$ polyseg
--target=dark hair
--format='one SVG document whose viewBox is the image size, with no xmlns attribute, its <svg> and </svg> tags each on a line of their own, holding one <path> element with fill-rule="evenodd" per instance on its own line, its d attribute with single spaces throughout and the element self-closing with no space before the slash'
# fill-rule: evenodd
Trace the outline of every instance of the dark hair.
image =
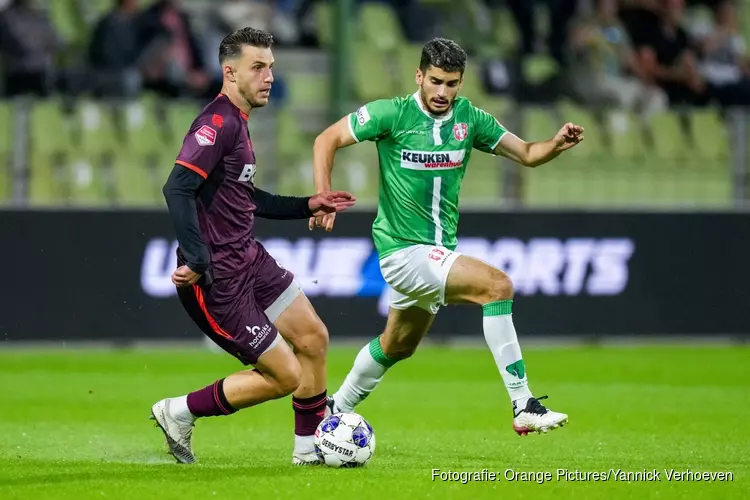
<svg viewBox="0 0 750 500">
<path fill-rule="evenodd" d="M 419 69 L 424 73 L 431 66 L 441 69 L 446 72 L 460 72 L 462 76 L 466 68 L 467 57 L 466 52 L 455 42 L 451 40 L 443 38 L 434 38 L 424 45 L 422 50 Z"/>
<path fill-rule="evenodd" d="M 263 48 L 269 48 L 273 43 L 273 37 L 270 33 L 250 27 L 244 27 L 226 36 L 222 41 L 219 48 L 219 60 L 222 65 L 228 59 L 233 59 L 240 56 L 242 52 L 242 45 L 248 45 Z"/>
</svg>

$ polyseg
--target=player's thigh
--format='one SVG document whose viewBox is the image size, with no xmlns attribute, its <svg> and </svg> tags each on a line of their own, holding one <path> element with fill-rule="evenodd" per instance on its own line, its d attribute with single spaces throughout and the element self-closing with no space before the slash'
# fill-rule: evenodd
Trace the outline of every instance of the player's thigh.
<svg viewBox="0 0 750 500">
<path fill-rule="evenodd" d="M 434 320 L 435 315 L 421 307 L 414 306 L 404 309 L 390 308 L 385 329 L 381 338 L 382 347 L 386 354 L 394 358 L 409 356 L 416 348 L 427 333 Z"/>
<path fill-rule="evenodd" d="M 434 315 L 445 302 L 444 297 L 445 287 L 448 273 L 453 264 L 460 254 L 443 247 L 424 245 L 417 245 L 400 250 L 380 260 L 380 266 L 383 277 L 393 291 L 391 295 L 391 307 L 402 311 L 413 306 L 422 308 Z"/>
<path fill-rule="evenodd" d="M 462 254 L 455 261 L 448 274 L 445 290 L 445 301 L 449 304 L 484 304 L 503 299 L 511 299 L 513 295 L 513 285 L 506 273 L 480 260 Z"/>
<path fill-rule="evenodd" d="M 295 351 L 317 356 L 324 356 L 327 350 L 329 338 L 327 329 L 314 309 L 307 296 L 302 292 L 295 281 L 291 286 L 295 289 L 294 298 L 289 299 L 288 306 L 286 301 L 277 307 L 271 306 L 271 311 L 274 315 L 277 309 L 279 311 L 274 320 L 275 325 L 284 339 L 291 343 Z"/>
</svg>

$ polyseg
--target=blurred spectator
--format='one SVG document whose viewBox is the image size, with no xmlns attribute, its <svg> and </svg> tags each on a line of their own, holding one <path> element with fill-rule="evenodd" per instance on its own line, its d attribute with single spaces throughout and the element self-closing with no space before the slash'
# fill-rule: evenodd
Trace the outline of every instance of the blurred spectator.
<svg viewBox="0 0 750 500">
<path fill-rule="evenodd" d="M 54 80 L 53 59 L 56 53 L 63 48 L 63 42 L 54 28 L 46 14 L 38 5 L 37 0 L 12 0 L 8 8 L 0 13 L 0 51 L 4 65 L 5 93 L 10 96 L 30 93 L 45 96 L 52 90 Z"/>
<path fill-rule="evenodd" d="M 139 46 L 144 49 L 142 69 L 144 80 L 144 88 L 155 91 L 167 97 L 179 97 L 187 95 L 202 96 L 212 92 L 198 40 L 191 26 L 188 15 L 180 9 L 179 0 L 159 0 L 143 12 L 138 21 Z"/>
<path fill-rule="evenodd" d="M 244 27 L 249 26 L 258 29 L 270 32 L 274 10 L 273 6 L 268 1 L 246 0 L 225 0 L 216 10 L 218 20 L 221 28 L 227 34 Z"/>
<path fill-rule="evenodd" d="M 546 4 L 549 17 L 549 30 L 547 42 L 547 49 L 551 56 L 562 66 L 566 66 L 566 51 L 569 25 L 577 12 L 577 0 L 507 0 L 507 4 L 512 13 L 520 33 L 521 55 L 533 54 L 539 52 L 537 35 L 536 30 L 538 13 L 540 5 Z M 489 0 L 491 7 L 498 0 Z"/>
<path fill-rule="evenodd" d="M 439 20 L 434 19 L 434 7 L 426 6 L 415 0 L 351 0 L 353 14 L 357 16 L 357 10 L 363 3 L 388 3 L 397 15 L 405 36 L 411 42 L 420 42 L 425 41 L 433 36 L 439 36 L 432 31 L 439 26 Z M 327 1 L 332 4 L 331 0 L 299 0 L 296 4 L 295 22 L 298 30 L 297 42 L 303 46 L 319 46 L 320 42 L 317 38 L 317 20 L 315 14 L 316 5 Z M 290 0 L 277 0 L 277 3 L 284 3 L 287 9 Z"/>
<path fill-rule="evenodd" d="M 609 110 L 622 108 L 637 113 L 644 126 L 651 115 L 666 108 L 667 98 L 663 91 L 652 83 L 636 62 L 635 54 L 627 32 L 617 16 L 618 12 L 617 0 L 596 0 L 595 15 L 575 22 L 571 37 L 571 51 L 574 63 L 568 72 L 568 78 L 571 96 L 578 102 L 595 111 L 600 125 L 604 126 L 604 113 Z"/>
<path fill-rule="evenodd" d="M 627 30 L 631 40 L 634 46 L 639 47 L 648 42 L 649 31 L 653 31 L 653 27 L 658 24 L 659 18 L 661 11 L 661 0 L 619 0 L 619 18 Z M 649 26 L 650 30 L 638 29 L 642 26 Z"/>
<path fill-rule="evenodd" d="M 294 19 L 294 8 L 295 2 L 288 0 L 284 1 L 238 0 L 225 0 L 214 10 L 205 32 L 206 50 L 214 57 L 220 41 L 226 35 L 238 29 L 249 26 L 273 33 L 275 45 L 293 45 L 298 41 L 299 35 Z"/>
<path fill-rule="evenodd" d="M 138 67 L 138 63 L 141 52 L 137 31 L 137 23 L 139 4 L 139 0 L 115 0 L 115 8 L 98 22 L 94 30 L 89 47 L 89 61 L 94 73 L 94 93 L 99 96 L 133 97 L 140 91 L 141 79 Z"/>
<path fill-rule="evenodd" d="M 291 1 L 281 2 L 268 2 L 248 0 L 225 0 L 213 12 L 208 22 L 202 38 L 203 53 L 206 61 L 206 69 L 212 82 L 219 92 L 223 81 L 223 69 L 219 63 L 218 56 L 219 47 L 222 40 L 226 35 L 238 29 L 248 26 L 272 32 L 274 39 L 274 46 L 282 45 L 295 42 L 298 36 L 296 28 L 293 24 L 292 17 L 288 12 L 293 6 Z M 283 76 L 276 69 L 274 75 L 275 81 L 272 90 L 272 104 L 277 105 L 283 104 L 284 90 Z M 282 5 L 288 10 L 280 10 L 276 8 Z"/>
<path fill-rule="evenodd" d="M 722 107 L 737 105 L 750 106 L 750 65 L 746 53 L 746 43 L 739 30 L 739 25 L 736 8 L 733 2 L 726 0 L 717 6 L 715 13 L 715 30 L 701 41 L 701 46 L 703 58 L 701 66 L 701 73 L 707 80 L 711 94 Z"/>
<path fill-rule="evenodd" d="M 667 93 L 671 105 L 696 105 L 705 104 L 709 98 L 706 83 L 700 73 L 696 54 L 682 25 L 685 4 L 683 0 L 661 0 L 661 9 L 657 13 L 644 9 L 639 13 L 640 17 L 638 25 L 633 28 L 637 34 L 638 60 L 646 78 L 657 83 Z"/>
</svg>

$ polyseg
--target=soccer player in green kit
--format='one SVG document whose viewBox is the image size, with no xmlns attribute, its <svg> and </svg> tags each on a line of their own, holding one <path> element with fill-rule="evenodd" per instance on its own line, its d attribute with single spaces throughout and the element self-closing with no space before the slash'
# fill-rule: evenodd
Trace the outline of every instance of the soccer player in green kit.
<svg viewBox="0 0 750 500">
<path fill-rule="evenodd" d="M 544 164 L 583 141 L 583 127 L 568 123 L 551 139 L 543 142 L 526 142 L 509 132 L 490 114 L 473 106 L 466 98 L 457 96 L 462 84 L 467 57 L 463 49 L 451 40 L 436 38 L 424 45 L 416 78 L 419 89 L 412 95 L 370 102 L 328 128 L 317 137 L 314 147 L 314 179 L 317 192 L 329 191 L 336 150 L 364 141 L 375 141 L 379 157 L 380 175 L 379 209 L 372 231 L 383 277 L 393 290 L 385 332 L 362 348 L 342 386 L 328 401 L 332 412 L 350 412 L 374 390 L 390 367 L 412 355 L 431 325 L 440 305 L 468 303 L 482 306 L 484 335 L 512 402 L 514 431 L 523 436 L 531 432 L 546 432 L 567 423 L 568 415 L 547 409 L 533 396 L 528 386 L 525 366 L 512 319 L 513 283 L 504 272 L 476 259 L 456 252 L 460 186 L 473 150 L 507 157 L 525 166 L 534 167 Z M 332 229 L 335 214 L 310 219 L 310 228 Z"/>
</svg>

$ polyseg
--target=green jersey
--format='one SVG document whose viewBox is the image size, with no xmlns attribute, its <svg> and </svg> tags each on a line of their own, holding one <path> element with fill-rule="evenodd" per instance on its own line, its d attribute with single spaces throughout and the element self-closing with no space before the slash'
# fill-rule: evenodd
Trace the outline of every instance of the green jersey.
<svg viewBox="0 0 750 500">
<path fill-rule="evenodd" d="M 418 93 L 406 97 L 378 100 L 368 103 L 349 115 L 350 130 L 356 142 L 375 141 L 378 153 L 380 186 L 378 213 L 373 225 L 373 239 L 380 258 L 406 247 L 417 244 L 439 245 L 454 250 L 457 244 L 458 209 L 460 186 L 474 148 L 491 154 L 507 130 L 492 116 L 471 104 L 468 99 L 461 97 L 455 99 L 452 109 L 443 116 L 433 116 L 423 106 Z"/>
</svg>

